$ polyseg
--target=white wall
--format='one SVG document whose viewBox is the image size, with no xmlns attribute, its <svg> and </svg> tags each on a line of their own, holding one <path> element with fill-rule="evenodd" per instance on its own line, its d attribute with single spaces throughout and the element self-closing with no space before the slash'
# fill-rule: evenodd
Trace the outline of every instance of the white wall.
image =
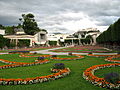
<svg viewBox="0 0 120 90">
<path fill-rule="evenodd" d="M 5 30 L 1 29 L 0 28 L 0 33 L 1 35 L 5 35 Z"/>
</svg>

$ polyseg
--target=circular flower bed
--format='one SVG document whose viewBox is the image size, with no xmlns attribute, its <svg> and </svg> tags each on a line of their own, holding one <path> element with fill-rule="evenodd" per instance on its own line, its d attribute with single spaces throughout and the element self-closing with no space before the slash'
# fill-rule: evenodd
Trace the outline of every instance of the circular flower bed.
<svg viewBox="0 0 120 90">
<path fill-rule="evenodd" d="M 112 63 L 114 64 L 108 64 L 96 65 L 91 67 L 87 69 L 83 72 L 83 78 L 87 80 L 88 81 L 89 81 L 93 84 L 98 86 L 107 88 L 111 89 L 115 88 L 113 89 L 117 89 L 120 88 L 120 82 L 119 80 L 118 84 L 114 84 L 107 82 L 104 78 L 100 78 L 94 75 L 94 73 L 96 70 L 108 67 L 115 67 L 120 66 L 120 64 L 116 63 Z"/>
<path fill-rule="evenodd" d="M 94 72 L 99 69 L 105 68 L 108 67 L 106 68 L 111 67 L 119 67 L 120 65 L 120 63 L 115 63 L 111 64 L 107 64 L 97 65 L 91 67 L 87 69 L 83 72 L 83 78 L 87 80 L 88 82 L 89 80 L 92 84 L 105 88 L 103 87 L 110 89 L 120 89 L 120 81 L 117 82 L 117 84 L 115 84 L 108 82 L 103 78 L 100 78 L 94 75 Z M 102 56 L 103 57 L 110 56 L 112 57 L 108 57 L 104 60 L 108 61 L 115 62 L 120 62 L 120 60 L 112 60 L 112 58 L 116 58 L 120 57 L 120 55 L 97 55 L 89 54 L 89 56 L 101 57 Z"/>
<path fill-rule="evenodd" d="M 85 57 L 77 54 L 72 54 L 72 56 L 78 56 L 76 57 L 65 58 L 61 58 L 57 56 L 55 57 L 51 57 L 51 59 L 58 60 L 75 60 L 84 58 Z"/>
</svg>

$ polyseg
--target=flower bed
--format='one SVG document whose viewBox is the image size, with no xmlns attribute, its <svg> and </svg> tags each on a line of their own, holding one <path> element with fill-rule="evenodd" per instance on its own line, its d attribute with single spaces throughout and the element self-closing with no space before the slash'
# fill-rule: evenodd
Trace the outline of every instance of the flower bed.
<svg viewBox="0 0 120 90">
<path fill-rule="evenodd" d="M 41 76 L 33 78 L 28 78 L 24 79 L 18 78 L 20 79 L 6 79 L 0 78 L 0 85 L 17 85 L 22 84 L 20 85 L 26 84 L 30 84 L 41 83 L 53 80 L 59 79 L 64 77 L 68 75 L 69 75 L 70 71 L 70 69 L 68 68 L 66 68 L 62 70 L 58 70 L 60 71 L 56 73 L 51 74 L 53 75 Z"/>
<path fill-rule="evenodd" d="M 37 55 L 37 56 L 32 53 L 27 53 L 29 54 L 22 54 L 18 56 L 21 57 L 50 57 L 52 55 Z M 30 55 L 35 55 L 33 56 L 28 56 Z"/>
<path fill-rule="evenodd" d="M 104 57 L 115 56 L 113 55 L 98 55 L 88 54 L 88 56 L 99 57 Z"/>
<path fill-rule="evenodd" d="M 120 63 L 120 60 L 113 60 L 113 58 L 119 58 L 120 57 L 120 53 L 119 55 L 115 55 L 111 57 L 106 58 L 105 60 L 107 61 Z"/>
<path fill-rule="evenodd" d="M 70 73 L 70 69 L 69 68 L 66 68 L 62 69 L 55 69 L 58 71 L 52 74 L 53 75 L 41 76 L 33 78 L 28 78 L 24 79 L 18 78 L 20 79 L 10 79 L 12 78 L 8 79 L 0 78 L 0 85 L 12 85 L 27 84 L 32 84 L 45 82 L 49 81 L 54 80 L 65 77 L 67 75 Z M 45 59 L 39 60 L 36 62 L 29 63 L 19 62 L 14 62 L 2 59 L 0 59 L 1 62 L 9 64 L 10 65 L 4 65 L 0 66 L 0 69 L 12 68 L 17 67 L 29 66 L 34 65 L 42 64 L 50 62 L 49 60 Z"/>
<path fill-rule="evenodd" d="M 87 69 L 83 72 L 83 78 L 87 80 L 88 81 L 90 81 L 93 85 L 97 85 L 98 86 L 107 88 L 112 89 L 116 89 L 120 88 L 120 82 L 119 80 L 118 84 L 114 84 L 107 82 L 104 78 L 100 78 L 94 75 L 94 73 L 96 70 L 108 67 L 116 67 L 120 66 L 120 64 L 116 63 L 112 63 L 114 64 L 108 64 L 96 65 L 91 67 Z"/>
<path fill-rule="evenodd" d="M 75 60 L 84 58 L 85 57 L 77 54 L 72 54 L 72 56 L 77 56 L 77 57 L 65 58 L 55 57 L 51 57 L 51 59 L 56 60 Z"/>
<path fill-rule="evenodd" d="M 6 65 L 0 66 L 0 69 L 10 68 L 14 67 L 27 66 L 35 65 L 42 64 L 50 62 L 50 61 L 46 59 L 46 60 L 35 62 L 29 63 L 17 62 L 12 62 L 7 60 L 1 59 L 0 60 L 1 62 L 6 63 L 11 65 Z"/>
<path fill-rule="evenodd" d="M 62 49 L 52 50 L 50 51 L 57 52 L 71 52 L 84 53 L 91 53 L 92 52 L 97 53 L 101 53 L 105 52 L 103 53 L 112 52 L 102 47 L 94 46 L 74 46 L 76 47 L 71 47 Z"/>
</svg>

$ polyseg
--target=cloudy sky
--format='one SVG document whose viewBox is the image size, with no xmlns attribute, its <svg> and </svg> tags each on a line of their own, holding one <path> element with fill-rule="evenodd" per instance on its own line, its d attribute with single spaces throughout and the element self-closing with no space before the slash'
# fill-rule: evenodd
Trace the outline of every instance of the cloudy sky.
<svg viewBox="0 0 120 90">
<path fill-rule="evenodd" d="M 102 31 L 106 30 L 110 24 L 114 23 L 120 16 L 120 0 L 0 0 L 0 24 L 7 25 L 15 25 L 19 23 L 19 19 L 21 16 L 21 14 L 24 14 L 31 13 L 35 15 L 35 18 L 40 28 L 42 28 L 48 30 L 49 33 L 56 32 L 68 33 L 72 33 L 79 30 L 80 29 L 92 27 L 98 28 L 101 32 Z"/>
</svg>

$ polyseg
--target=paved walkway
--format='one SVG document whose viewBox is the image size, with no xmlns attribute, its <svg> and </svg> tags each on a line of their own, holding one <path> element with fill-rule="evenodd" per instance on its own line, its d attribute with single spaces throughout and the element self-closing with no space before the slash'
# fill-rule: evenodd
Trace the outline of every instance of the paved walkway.
<svg viewBox="0 0 120 90">
<path fill-rule="evenodd" d="M 59 48 L 55 48 L 44 50 L 36 51 L 32 51 L 29 53 L 35 53 L 35 52 L 43 54 L 57 55 L 68 55 L 68 53 L 66 52 L 61 53 L 63 52 L 52 52 L 49 50 L 54 50 L 59 49 L 66 48 L 68 47 L 57 47 Z M 118 53 L 92 53 L 95 55 L 116 55 Z M 88 55 L 88 53 L 74 53 L 73 51 L 73 54 Z M 70 45 L 69 47 L 71 47 Z"/>
<path fill-rule="evenodd" d="M 68 52 L 52 52 L 49 50 L 54 50 L 59 49 L 66 48 L 68 47 L 59 47 L 57 48 L 48 49 L 44 50 L 34 51 L 30 51 L 30 53 L 35 53 L 36 52 L 41 54 L 45 54 L 56 55 L 68 55 Z M 118 53 L 92 53 L 95 55 L 116 55 Z M 73 51 L 73 54 L 88 55 L 88 53 L 74 53 Z M 7 53 L 0 53 L 1 54 L 9 54 Z M 70 47 L 72 46 L 67 46 Z"/>
</svg>

